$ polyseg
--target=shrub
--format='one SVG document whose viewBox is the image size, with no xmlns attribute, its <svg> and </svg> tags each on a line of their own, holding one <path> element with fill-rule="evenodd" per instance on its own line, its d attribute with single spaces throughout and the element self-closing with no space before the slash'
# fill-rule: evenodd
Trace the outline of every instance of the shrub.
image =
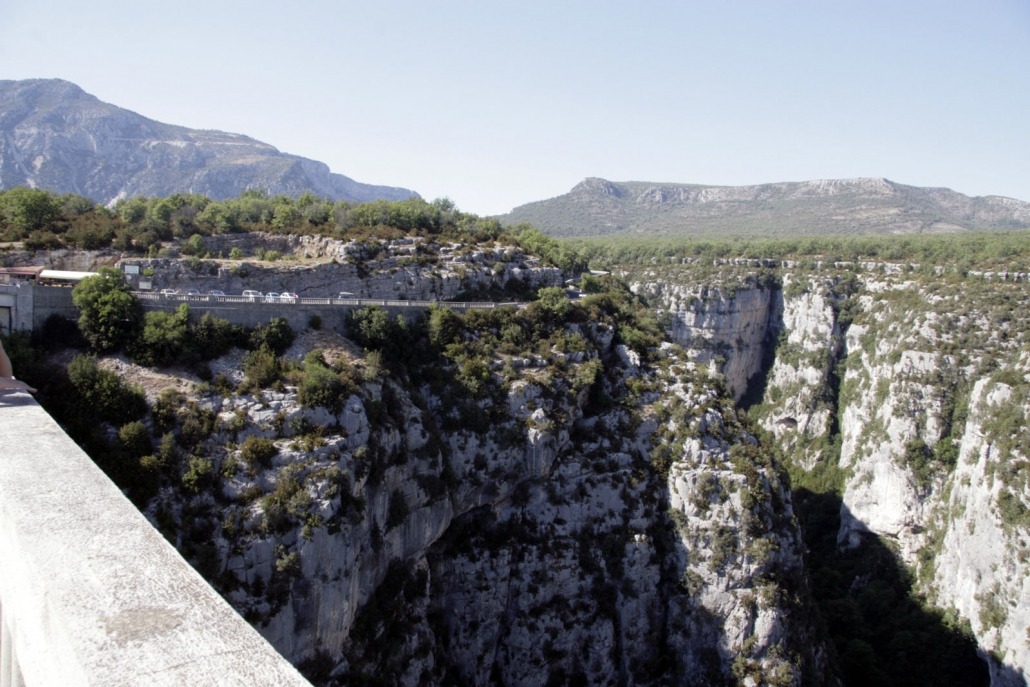
<svg viewBox="0 0 1030 687">
<path fill-rule="evenodd" d="M 252 348 L 266 347 L 276 355 L 281 355 L 287 350 L 294 340 L 294 334 L 286 319 L 278 317 L 270 319 L 267 325 L 256 327 L 251 333 L 250 340 Z"/>
<path fill-rule="evenodd" d="M 175 427 L 179 408 L 185 403 L 185 395 L 181 392 L 174 388 L 165 388 L 153 404 L 151 411 L 156 429 L 161 432 L 169 432 Z"/>
<path fill-rule="evenodd" d="M 248 466 L 252 467 L 259 466 L 265 468 L 270 467 L 272 458 L 279 452 L 273 441 L 268 439 L 251 436 L 246 439 L 241 447 L 240 456 Z"/>
<path fill-rule="evenodd" d="M 190 402 L 178 413 L 181 423 L 181 427 L 179 440 L 181 445 L 191 449 L 204 440 L 213 432 L 215 423 L 215 414 L 212 410 L 203 408 L 194 402 Z"/>
<path fill-rule="evenodd" d="M 213 462 L 209 459 L 194 455 L 190 455 L 187 463 L 187 467 L 182 476 L 182 485 L 185 490 L 192 493 L 198 493 L 203 486 L 211 477 L 213 473 Z"/>
<path fill-rule="evenodd" d="M 126 384 L 114 373 L 98 367 L 96 359 L 92 356 L 78 355 L 68 364 L 68 376 L 71 383 L 83 401 L 82 407 L 90 409 L 98 417 L 115 425 L 123 425 L 143 417 L 147 409 L 145 397 L 142 391 Z"/>
<path fill-rule="evenodd" d="M 242 326 L 232 324 L 224 319 L 213 316 L 209 313 L 205 313 L 193 327 L 191 333 L 192 346 L 198 359 L 209 360 L 222 356 L 235 346 L 243 347 L 248 341 Z"/>
<path fill-rule="evenodd" d="M 266 346 L 262 346 L 258 349 L 250 352 L 244 357 L 242 366 L 245 377 L 242 388 L 255 390 L 269 386 L 279 378 L 281 371 L 281 366 L 275 354 Z"/>
<path fill-rule="evenodd" d="M 119 438 L 122 448 L 129 456 L 138 459 L 152 452 L 152 442 L 150 434 L 146 426 L 143 422 L 136 420 L 122 426 L 119 430 Z"/>
<path fill-rule="evenodd" d="M 298 386 L 298 402 L 305 407 L 323 406 L 337 415 L 342 409 L 343 403 L 346 397 L 347 388 L 337 373 L 323 365 L 317 364 L 306 364 L 303 378 Z"/>
</svg>

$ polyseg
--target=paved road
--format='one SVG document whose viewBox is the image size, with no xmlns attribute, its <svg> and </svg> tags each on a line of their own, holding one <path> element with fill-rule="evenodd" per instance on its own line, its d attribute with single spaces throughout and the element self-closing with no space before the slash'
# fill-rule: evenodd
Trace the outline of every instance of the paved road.
<svg viewBox="0 0 1030 687">
<path fill-rule="evenodd" d="M 218 296 L 196 295 L 180 295 L 167 296 L 153 292 L 138 292 L 133 292 L 141 301 L 158 302 L 194 302 L 203 303 L 212 302 L 250 304 L 260 303 L 270 305 L 319 305 L 360 307 L 367 306 L 395 307 L 425 309 L 434 305 L 458 309 L 490 309 L 506 306 L 520 307 L 526 304 L 522 302 L 496 302 L 417 300 L 401 300 L 366 298 L 315 298 L 309 297 L 284 300 L 280 299 L 268 300 L 258 297 L 235 295 Z"/>
</svg>

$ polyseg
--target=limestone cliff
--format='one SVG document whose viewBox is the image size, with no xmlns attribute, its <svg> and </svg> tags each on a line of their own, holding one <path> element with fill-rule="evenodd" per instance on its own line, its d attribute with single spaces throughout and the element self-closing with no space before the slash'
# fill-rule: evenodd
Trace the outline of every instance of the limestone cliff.
<svg viewBox="0 0 1030 687">
<path fill-rule="evenodd" d="M 1030 661 L 1027 547 L 1030 543 L 1027 419 L 1030 408 L 1030 320 L 1025 308 L 1026 273 L 958 273 L 948 270 L 885 264 L 785 265 L 765 269 L 728 266 L 721 278 L 693 281 L 690 268 L 635 273 L 636 290 L 656 298 L 655 304 L 672 316 L 671 331 L 700 361 L 711 362 L 713 346 L 697 346 L 697 341 L 715 342 L 728 384 L 738 398 L 746 396 L 752 415 L 770 434 L 800 473 L 840 474 L 842 502 L 838 538 L 841 547 L 856 546 L 869 533 L 888 543 L 903 563 L 919 574 L 919 588 L 937 604 L 958 612 L 970 625 L 991 668 L 993 685 L 1024 685 Z M 729 343 L 736 329 L 742 333 L 733 346 Z"/>
<path fill-rule="evenodd" d="M 151 289 L 194 287 L 205 293 L 214 288 L 229 294 L 239 294 L 245 289 L 297 293 L 302 297 L 335 297 L 344 291 L 356 298 L 379 298 L 413 300 L 443 300 L 501 294 L 526 296 L 545 286 L 560 286 L 563 282 L 561 270 L 514 246 L 497 243 L 493 245 L 434 241 L 421 237 L 387 240 L 346 241 L 321 237 L 289 235 L 271 235 L 256 233 L 207 237 L 205 251 L 213 258 L 203 259 L 180 256 L 165 258 L 128 258 L 120 263 L 132 264 L 151 275 Z M 291 256 L 283 260 L 261 260 L 268 254 Z"/>
<path fill-rule="evenodd" d="M 321 684 L 349 684 L 376 676 L 392 684 L 759 684 L 786 685 L 831 683 L 826 652 L 818 636 L 789 489 L 775 457 L 759 445 L 725 391 L 721 376 L 689 361 L 677 345 L 633 349 L 621 342 L 628 321 L 610 294 L 576 304 L 491 311 L 453 320 L 438 313 L 430 320 L 422 351 L 388 373 L 377 355 L 338 363 L 353 385 L 339 406 L 309 404 L 294 388 L 241 395 L 206 393 L 192 404 L 215 417 L 211 434 L 180 459 L 185 477 L 168 482 L 146 508 L 153 520 L 275 646 Z M 227 383 L 240 381 L 236 363 L 229 359 L 211 364 Z M 301 341 L 286 357 L 305 357 L 310 347 Z"/>
</svg>

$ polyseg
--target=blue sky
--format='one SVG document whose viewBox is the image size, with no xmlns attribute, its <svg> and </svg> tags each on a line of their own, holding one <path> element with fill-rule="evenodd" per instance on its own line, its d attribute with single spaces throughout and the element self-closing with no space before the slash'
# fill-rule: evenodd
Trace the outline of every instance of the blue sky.
<svg viewBox="0 0 1030 687">
<path fill-rule="evenodd" d="M 0 79 L 63 78 L 108 102 L 163 122 L 246 134 L 288 152 L 316 159 L 359 181 L 412 188 L 427 199 L 448 196 L 463 210 L 484 215 L 503 213 L 520 204 L 561 195 L 590 175 L 609 179 L 725 185 L 871 176 L 917 186 L 944 186 L 969 195 L 997 194 L 1030 201 L 1030 0 L 646 1 L 301 0 L 293 3 L 231 0 L 156 2 L 149 0 L 3 0 L 0 4 Z"/>
</svg>

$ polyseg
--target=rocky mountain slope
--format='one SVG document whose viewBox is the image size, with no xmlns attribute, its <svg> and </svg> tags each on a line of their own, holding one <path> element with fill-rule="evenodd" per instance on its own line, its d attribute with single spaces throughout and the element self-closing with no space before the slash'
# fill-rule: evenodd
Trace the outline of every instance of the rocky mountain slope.
<svg viewBox="0 0 1030 687">
<path fill-rule="evenodd" d="M 131 196 L 167 196 L 177 193 L 198 193 L 216 199 L 232 198 L 253 187 L 274 194 L 298 195 L 308 191 L 330 199 L 362 202 L 379 199 L 401 200 L 418 195 L 408 189 L 364 184 L 331 171 L 324 163 L 280 152 L 270 145 L 242 135 L 163 124 L 98 100 L 70 82 L 55 80 L 0 81 L 0 188 L 24 186 L 86 196 L 104 204 Z"/>
<path fill-rule="evenodd" d="M 642 182 L 616 182 L 589 177 L 565 195 L 520 206 L 499 218 L 506 224 L 529 223 L 554 236 L 671 235 L 710 237 L 741 236 L 947 232 L 1030 227 L 1030 203 L 998 196 L 971 198 L 948 189 L 912 187 L 877 178 L 825 180 L 734 187 Z"/>
<path fill-rule="evenodd" d="M 1024 685 L 1030 666 L 1030 443 L 1026 429 L 1030 408 L 1030 322 L 1025 306 L 1028 272 L 959 273 L 948 268 L 870 263 L 809 266 L 786 264 L 771 268 L 725 265 L 713 281 L 711 271 L 683 266 L 634 271 L 630 278 L 670 315 L 673 337 L 690 351 L 693 359 L 724 371 L 732 394 L 750 404 L 750 414 L 776 441 L 792 466 L 795 488 L 830 482 L 840 495 L 837 555 L 874 540 L 888 547 L 914 573 L 919 594 L 966 621 L 991 665 L 992 685 Z"/>
</svg>

